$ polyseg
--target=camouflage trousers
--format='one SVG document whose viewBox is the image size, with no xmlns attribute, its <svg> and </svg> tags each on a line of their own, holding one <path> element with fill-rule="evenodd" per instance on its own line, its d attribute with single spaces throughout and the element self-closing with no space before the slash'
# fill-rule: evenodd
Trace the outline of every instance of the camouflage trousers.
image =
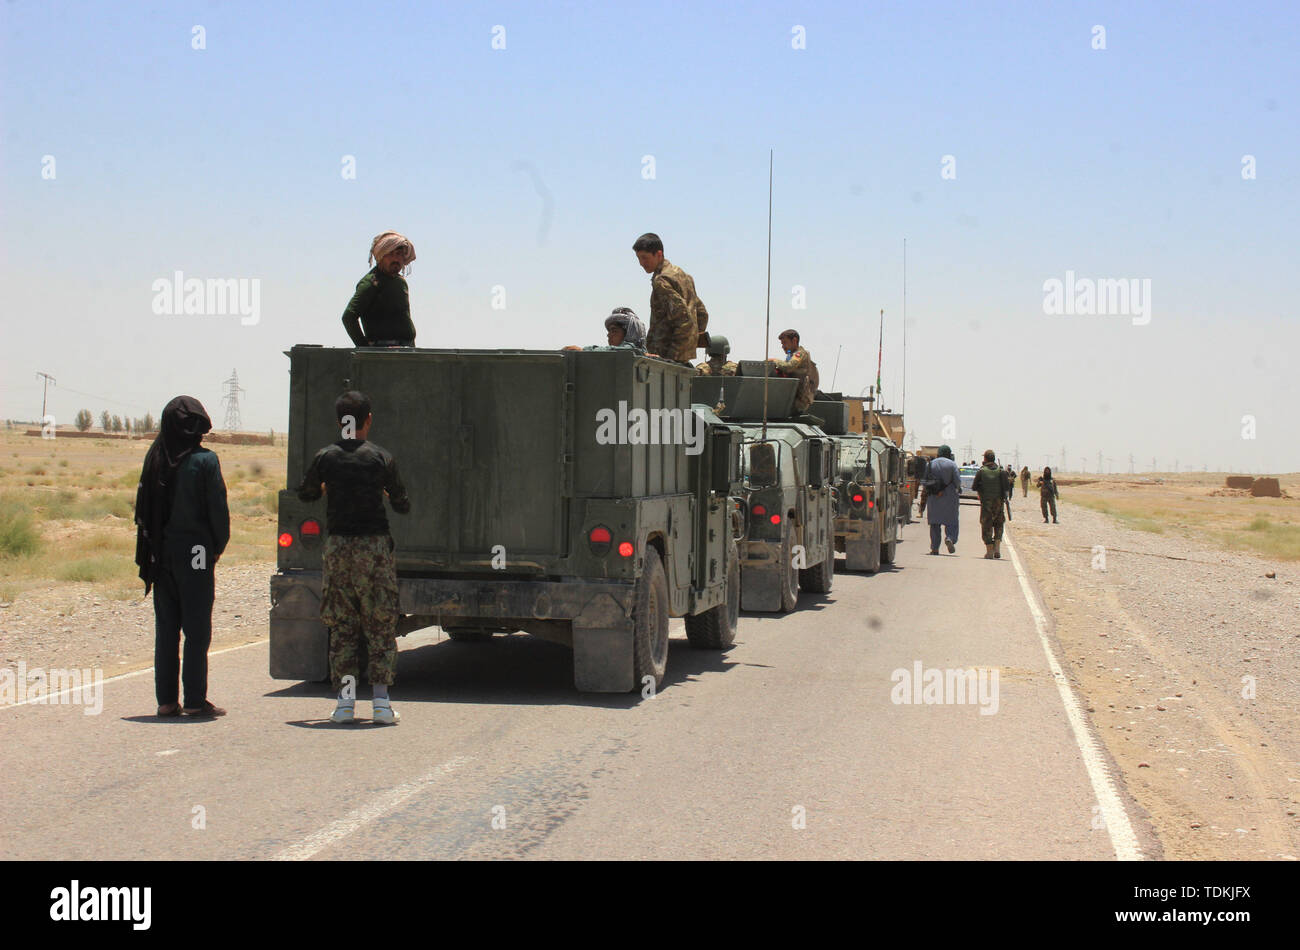
<svg viewBox="0 0 1300 950">
<path fill-rule="evenodd" d="M 368 663 L 368 679 L 371 684 L 391 684 L 394 679 L 397 652 L 396 631 L 399 603 L 395 563 L 392 552 L 392 540 L 388 535 L 351 537 L 330 535 L 326 542 L 323 559 L 321 619 L 330 633 L 328 654 L 331 680 L 336 691 L 342 688 L 344 676 L 351 675 L 360 681 L 361 665 L 360 655 L 364 645 Z"/>
<path fill-rule="evenodd" d="M 983 544 L 991 544 L 1002 539 L 1004 526 L 1005 510 L 1001 497 L 995 502 L 987 503 L 981 500 L 980 520 Z"/>
</svg>

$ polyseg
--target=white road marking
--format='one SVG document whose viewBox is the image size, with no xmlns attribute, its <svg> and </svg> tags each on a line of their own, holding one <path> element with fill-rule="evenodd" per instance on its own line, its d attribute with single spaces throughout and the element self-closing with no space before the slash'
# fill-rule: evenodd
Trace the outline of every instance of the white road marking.
<svg viewBox="0 0 1300 950">
<path fill-rule="evenodd" d="M 379 798 L 339 819 L 307 837 L 299 843 L 289 847 L 274 856 L 273 860 L 286 861 L 299 861 L 309 859 L 321 851 L 339 842 L 372 821 L 394 810 L 416 794 L 433 785 L 439 780 L 470 761 L 470 757 L 456 756 L 414 780 L 395 787 Z"/>
<path fill-rule="evenodd" d="M 14 703 L 0 705 L 0 709 L 14 708 L 30 704 L 51 704 L 54 699 L 71 693 L 78 692 L 84 693 L 85 686 L 78 688 L 70 688 L 54 694 L 45 695 Z M 154 671 L 154 667 L 150 666 L 146 668 L 105 678 L 100 682 L 103 684 L 143 675 Z M 257 645 L 265 644 L 269 640 L 264 639 L 209 652 L 208 656 L 211 657 Z"/>
<path fill-rule="evenodd" d="M 1068 720 L 1080 751 L 1117 859 L 1122 860 L 1145 860 L 1144 854 L 1097 742 L 1089 731 L 1077 700 L 1052 649 L 1047 633 L 1046 617 L 1033 592 L 1020 561 L 1009 539 L 1004 534 L 1004 540 L 1036 627 L 1043 649 L 1063 703 Z"/>
</svg>

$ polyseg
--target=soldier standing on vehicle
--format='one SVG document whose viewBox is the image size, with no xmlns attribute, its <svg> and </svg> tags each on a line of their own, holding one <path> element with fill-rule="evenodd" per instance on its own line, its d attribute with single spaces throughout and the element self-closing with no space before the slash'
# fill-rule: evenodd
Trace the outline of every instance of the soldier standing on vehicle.
<svg viewBox="0 0 1300 950">
<path fill-rule="evenodd" d="M 959 473 L 950 446 L 944 445 L 939 448 L 939 455 L 929 463 L 926 480 L 923 484 L 921 510 L 927 513 L 930 535 L 930 555 L 939 555 L 941 532 L 949 553 L 954 553 L 959 531 L 959 504 L 961 489 Z"/>
<path fill-rule="evenodd" d="M 1052 523 L 1057 523 L 1057 512 L 1056 501 L 1059 496 L 1059 491 L 1051 471 L 1050 467 L 1045 467 L 1043 473 L 1036 481 L 1040 491 L 1040 507 L 1043 517 L 1044 523 L 1048 523 L 1048 513 L 1050 505 L 1051 519 Z"/>
<path fill-rule="evenodd" d="M 800 335 L 796 330 L 788 329 L 779 334 L 779 341 L 786 355 L 786 359 L 770 358 L 779 374 L 800 380 L 794 403 L 794 410 L 798 413 L 805 412 L 812 404 L 819 386 L 819 375 L 818 370 L 807 349 L 800 345 Z"/>
<path fill-rule="evenodd" d="M 416 334 L 410 315 L 409 290 L 401 271 L 417 258 L 413 246 L 407 238 L 395 231 L 387 231 L 375 237 L 372 242 L 368 263 L 372 261 L 376 264 L 357 284 L 356 290 L 343 315 L 342 321 L 354 346 L 413 346 Z"/>
<path fill-rule="evenodd" d="M 178 396 L 168 402 L 162 412 L 158 433 L 145 458 L 137 491 L 134 517 L 137 525 L 136 562 L 148 593 L 153 586 L 155 621 L 155 684 L 158 716 L 222 716 L 226 711 L 207 700 L 208 658 L 215 591 L 214 569 L 230 538 L 230 524 L 226 488 L 216 454 L 200 445 L 202 435 L 211 430 L 211 422 L 202 404 L 191 396 Z M 184 689 L 184 706 L 178 702 L 178 674 Z M 182 628 L 184 632 L 183 667 L 179 656 Z"/>
<path fill-rule="evenodd" d="M 696 293 L 692 276 L 665 259 L 662 240 L 655 233 L 647 233 L 640 236 L 632 246 L 638 261 L 646 272 L 652 275 L 651 311 L 646 343 L 648 354 L 690 366 L 699 346 L 707 344 L 708 311 Z"/>
<path fill-rule="evenodd" d="M 361 670 L 359 651 L 365 649 L 368 659 L 368 678 L 373 688 L 373 720 L 394 725 L 401 717 L 392 707 L 388 690 L 394 679 L 396 660 L 396 624 L 399 611 L 397 579 L 391 538 L 383 500 L 386 493 L 394 512 L 406 514 L 411 506 L 392 455 L 367 439 L 372 422 L 371 402 L 364 394 L 350 390 L 338 398 L 335 407 L 343 438 L 317 452 L 297 491 L 301 501 L 317 501 L 325 488 L 327 507 L 327 537 L 323 557 L 321 618 L 329 632 L 329 660 L 331 679 L 339 700 L 330 721 L 347 724 L 355 720 L 355 689 Z"/>
<path fill-rule="evenodd" d="M 737 363 L 726 359 L 730 349 L 729 342 L 726 337 L 717 335 L 710 337 L 706 351 L 709 357 L 706 362 L 699 363 L 696 367 L 697 373 L 708 376 L 736 376 L 738 367 Z"/>
<path fill-rule="evenodd" d="M 989 448 L 983 455 L 984 463 L 976 473 L 971 488 L 979 496 L 982 538 L 986 548 L 985 559 L 1000 558 L 1000 547 L 1004 526 L 1004 499 L 1006 491 L 1006 472 L 997 464 L 995 452 Z"/>
<path fill-rule="evenodd" d="M 1020 476 L 1022 488 L 1022 497 L 1027 497 L 1027 495 L 1031 474 L 1027 466 L 1024 466 L 1021 471 Z"/>
</svg>

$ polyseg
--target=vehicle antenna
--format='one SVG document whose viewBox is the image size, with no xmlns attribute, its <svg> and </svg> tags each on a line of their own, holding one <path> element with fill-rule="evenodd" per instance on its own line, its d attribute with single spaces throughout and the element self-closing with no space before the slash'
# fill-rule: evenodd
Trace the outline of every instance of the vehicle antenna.
<svg viewBox="0 0 1300 950">
<path fill-rule="evenodd" d="M 842 343 L 837 352 L 837 358 L 833 374 L 831 391 L 835 391 L 835 381 L 837 376 L 838 366 L 842 352 Z"/>
<path fill-rule="evenodd" d="M 903 308 L 902 312 L 903 324 L 903 355 L 902 378 L 902 397 L 900 409 L 900 413 L 905 413 L 906 381 L 907 356 L 906 349 L 907 336 L 906 299 L 906 237 L 903 241 Z"/>
<path fill-rule="evenodd" d="M 772 208 L 774 149 L 769 149 L 769 204 L 768 229 L 766 311 L 764 341 L 764 380 L 762 426 L 762 439 L 766 439 L 768 412 L 768 380 L 770 376 L 770 365 L 768 361 L 770 349 L 770 303 Z"/>
</svg>

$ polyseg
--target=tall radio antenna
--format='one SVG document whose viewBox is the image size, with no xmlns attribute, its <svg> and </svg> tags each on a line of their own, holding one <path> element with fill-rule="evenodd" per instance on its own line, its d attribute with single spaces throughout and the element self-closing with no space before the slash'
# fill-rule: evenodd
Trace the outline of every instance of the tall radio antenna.
<svg viewBox="0 0 1300 950">
<path fill-rule="evenodd" d="M 770 363 L 768 362 L 770 349 L 770 304 L 772 208 L 774 149 L 769 149 L 769 194 L 767 270 L 766 307 L 764 342 L 764 380 L 762 430 L 762 439 L 766 439 L 768 412 L 768 382 L 770 375 Z"/>
</svg>

